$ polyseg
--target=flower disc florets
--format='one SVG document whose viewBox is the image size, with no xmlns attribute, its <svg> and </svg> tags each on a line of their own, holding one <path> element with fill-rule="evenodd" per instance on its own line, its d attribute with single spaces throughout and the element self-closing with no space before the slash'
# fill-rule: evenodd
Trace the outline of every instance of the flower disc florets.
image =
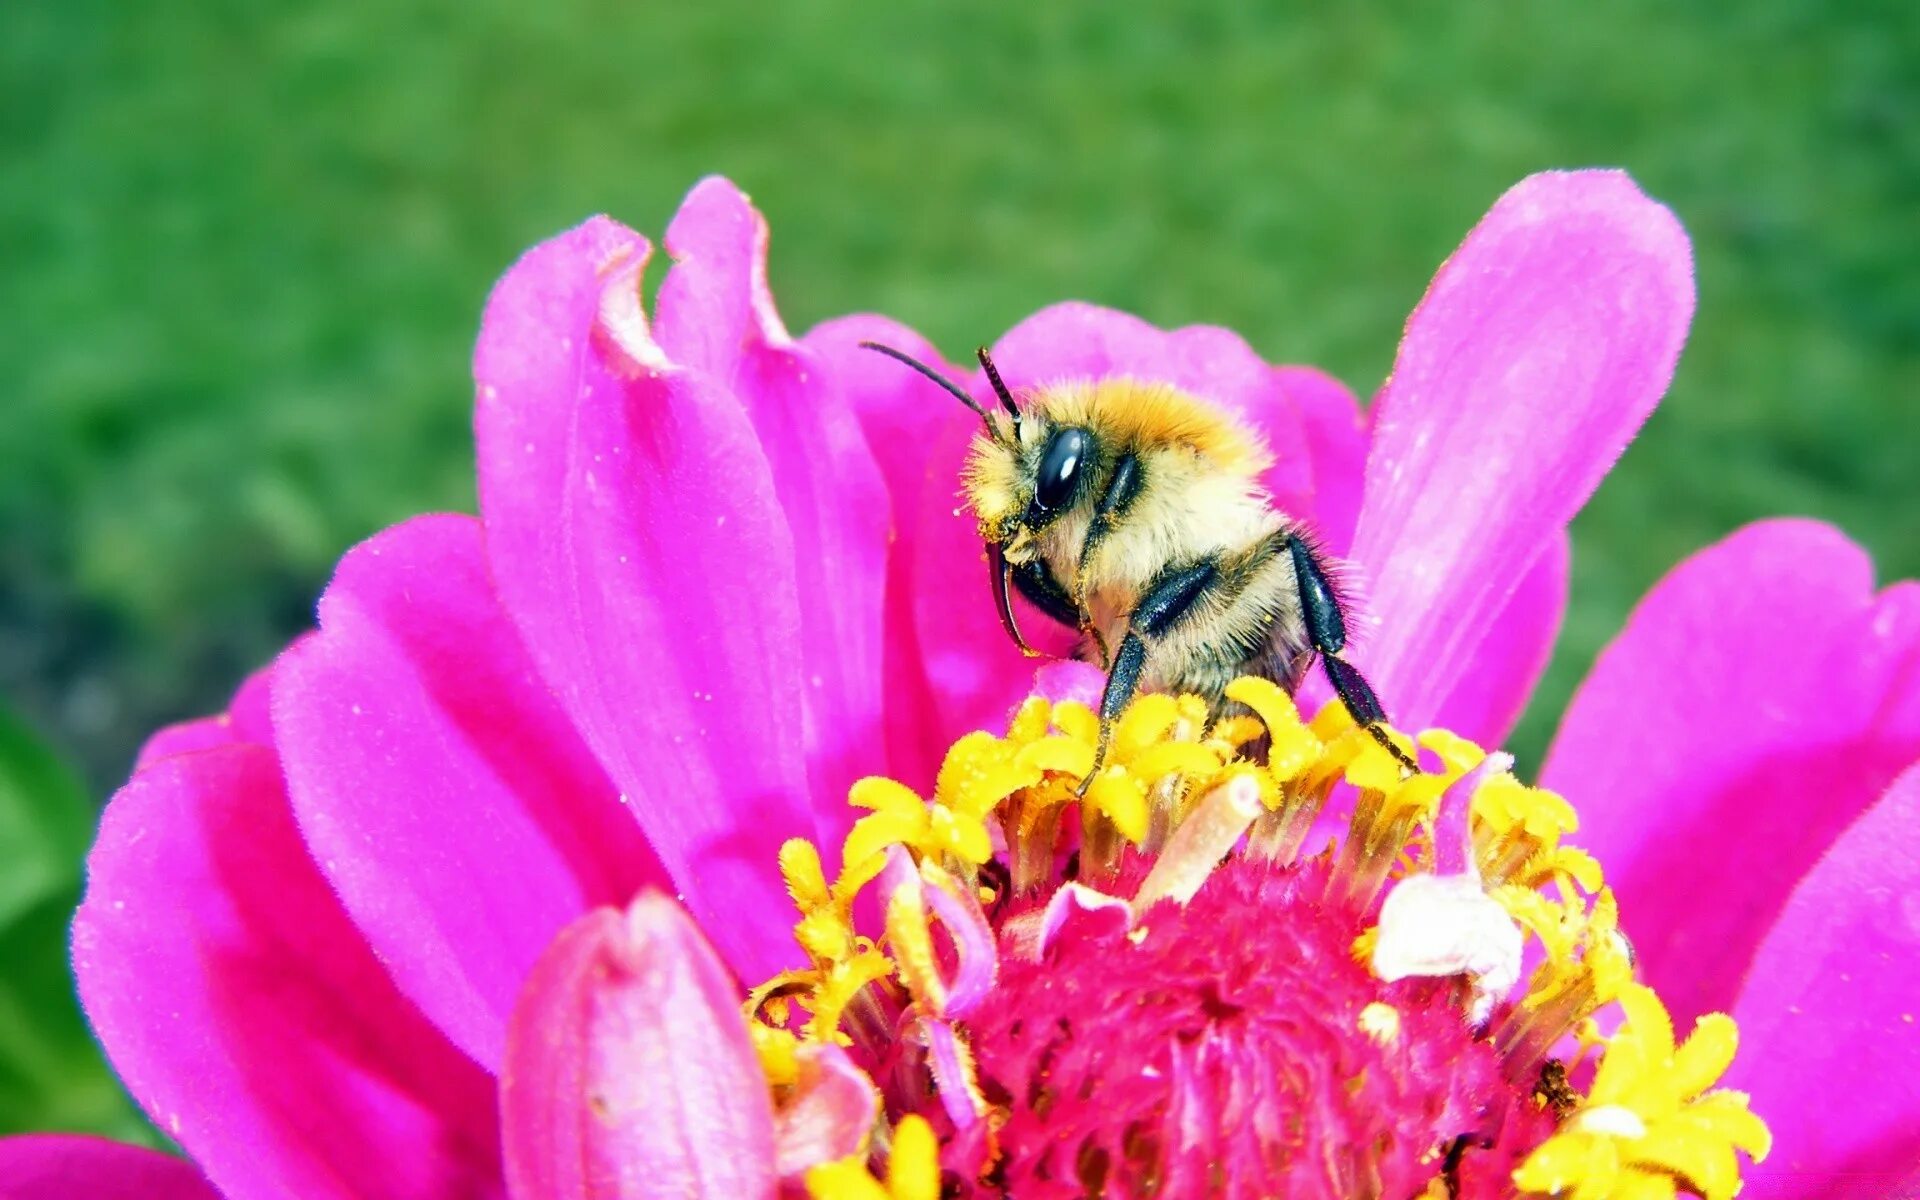
<svg viewBox="0 0 1920 1200">
<path fill-rule="evenodd" d="M 811 1048 L 836 1044 L 872 1079 L 883 1111 L 874 1148 L 808 1174 L 815 1195 L 1104 1196 L 1498 1196 L 1520 1189 L 1599 1196 L 1625 1180 L 1652 1196 L 1687 1187 L 1716 1200 L 1738 1187 L 1736 1148 L 1763 1156 L 1766 1132 L 1737 1093 L 1706 1090 L 1731 1059 L 1732 1023 L 1715 1015 L 1678 1051 L 1654 993 L 1634 983 L 1614 904 L 1591 857 L 1560 842 L 1576 821 L 1564 799 L 1518 783 L 1507 759 L 1437 730 L 1395 745 L 1430 768 L 1411 773 L 1334 705 L 1304 724 L 1286 693 L 1266 680 L 1241 679 L 1228 690 L 1240 713 L 1214 721 L 1197 698 L 1143 697 L 1120 718 L 1103 769 L 1090 780 L 1099 723 L 1084 705 L 1030 699 L 1002 737 L 971 733 L 948 753 L 930 801 L 887 779 L 862 780 L 851 800 L 869 811 L 845 841 L 843 876 L 830 884 L 811 844 L 790 842 L 781 862 L 802 917 L 795 931 L 812 964 L 757 988 L 747 1007 L 776 1104 L 794 1104 Z M 856 930 L 855 903 L 869 887 L 883 898 L 884 932 L 875 939 Z M 1598 1036 L 1593 1014 L 1618 998 L 1628 1023 L 1610 1042 Z M 1544 959 L 1519 989 L 1523 928 L 1541 943 Z"/>
<path fill-rule="evenodd" d="M 1205 1194 L 1217 1173 L 1252 1195 L 1409 1195 L 1435 1174 L 1430 1151 L 1457 1138 L 1498 1134 L 1498 1116 L 1523 1099 L 1502 1074 L 1497 1054 L 1462 1021 L 1450 987 L 1424 979 L 1386 985 L 1351 955 L 1357 920 L 1326 905 L 1324 862 L 1296 870 L 1240 854 L 1221 865 L 1184 906 L 1168 898 L 1150 907 L 1130 930 L 1116 923 L 1054 938 L 1040 958 L 1020 954 L 1004 936 L 998 985 L 968 1022 L 983 1094 L 1002 1118 L 994 1182 L 1017 1196 Z M 1118 881 L 1126 891 L 1148 874 L 1144 856 L 1131 856 Z"/>
</svg>

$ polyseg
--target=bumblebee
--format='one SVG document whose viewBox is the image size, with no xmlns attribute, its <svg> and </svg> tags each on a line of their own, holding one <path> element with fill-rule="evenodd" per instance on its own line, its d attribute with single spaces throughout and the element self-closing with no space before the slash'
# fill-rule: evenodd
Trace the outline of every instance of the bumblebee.
<svg viewBox="0 0 1920 1200">
<path fill-rule="evenodd" d="M 1273 458 L 1258 436 L 1219 408 L 1167 385 L 1122 378 L 1056 384 L 1026 391 L 1016 400 L 983 347 L 977 355 L 1001 411 L 986 410 L 957 384 L 899 350 L 865 342 L 943 387 L 978 416 L 984 427 L 971 444 L 963 476 L 963 490 L 986 546 L 996 607 L 1006 631 L 1023 652 L 1034 655 L 1017 623 L 1011 597 L 1016 590 L 1044 614 L 1081 633 L 1081 654 L 1109 672 L 1101 703 L 1101 762 L 1110 726 L 1140 689 L 1191 693 L 1207 698 L 1219 713 L 1227 684 L 1240 675 L 1262 675 L 1293 691 L 1317 657 L 1347 712 L 1410 772 L 1420 768 L 1386 736 L 1383 706 L 1361 673 L 1341 656 L 1348 644 L 1348 611 L 1326 557 L 1301 523 L 1278 511 L 1258 480 Z"/>
</svg>

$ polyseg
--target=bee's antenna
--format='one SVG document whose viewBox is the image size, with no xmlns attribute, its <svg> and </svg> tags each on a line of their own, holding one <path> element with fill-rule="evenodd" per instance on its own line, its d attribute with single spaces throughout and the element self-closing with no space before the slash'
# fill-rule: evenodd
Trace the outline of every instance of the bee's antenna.
<svg viewBox="0 0 1920 1200">
<path fill-rule="evenodd" d="M 988 349 L 983 346 L 976 350 L 977 357 L 993 389 L 1003 406 L 1013 419 L 1017 428 L 1021 415 L 1009 390 L 1004 383 L 995 365 L 990 358 Z"/>
<path fill-rule="evenodd" d="M 957 384 L 904 352 L 876 342 L 863 341 L 858 344 L 863 348 L 875 351 L 902 363 L 948 391 L 964 405 L 982 419 L 991 435 L 995 430 L 988 412 Z"/>
</svg>

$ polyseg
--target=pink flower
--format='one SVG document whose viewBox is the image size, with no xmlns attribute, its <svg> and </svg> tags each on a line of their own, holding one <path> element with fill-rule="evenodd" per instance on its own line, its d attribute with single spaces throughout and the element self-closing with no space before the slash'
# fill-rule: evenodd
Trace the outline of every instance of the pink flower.
<svg viewBox="0 0 1920 1200">
<path fill-rule="evenodd" d="M 1432 1178 L 1437 1133 L 1475 1130 L 1495 1092 L 1510 1112 L 1494 1149 L 1459 1146 L 1470 1194 L 1502 1194 L 1513 1168 L 1552 1175 L 1555 1120 L 1522 1107 L 1531 1087 L 1433 979 L 1384 983 L 1341 952 L 1373 917 L 1388 863 L 1304 862 L 1282 877 L 1231 848 L 1261 813 L 1255 784 L 1226 781 L 1151 856 L 1117 846 L 1100 888 L 1061 885 L 1047 854 L 1045 907 L 995 907 L 904 848 L 969 836 L 944 799 L 981 784 L 935 776 L 947 747 L 970 729 L 1002 730 L 1034 680 L 997 625 L 971 523 L 953 509 L 969 414 L 858 341 L 879 339 L 937 364 L 932 347 L 891 321 L 851 316 L 792 339 L 765 286 L 766 225 L 732 185 L 705 181 L 668 229 L 669 270 L 650 325 L 639 298 L 647 241 L 601 218 L 530 250 L 490 299 L 475 361 L 481 514 L 405 521 L 348 553 L 320 605 L 319 627 L 241 689 L 226 715 L 159 732 L 104 817 L 73 939 L 82 999 L 121 1078 L 205 1175 L 109 1142 L 35 1137 L 0 1142 L 0 1194 L 259 1198 L 767 1196 L 802 1184 L 931 1195 L 935 1154 L 958 1189 L 998 1154 L 1032 1194 L 1049 1194 L 1042 1139 L 1064 1121 L 1102 1155 L 1144 1096 L 1173 1095 L 1197 1145 L 1255 1163 L 1285 1140 L 1273 1130 L 1229 1137 L 1217 1101 L 1265 1088 L 1245 1112 L 1381 1151 L 1353 1166 L 1399 1183 Z M 1569 708 L 1543 777 L 1578 806 L 1650 985 L 1682 1021 L 1731 1009 L 1745 1040 L 1731 1074 L 1777 1139 L 1747 1196 L 1885 1196 L 1920 1157 L 1915 955 L 1920 921 L 1920 745 L 1920 587 L 1874 590 L 1866 556 L 1826 526 L 1785 520 L 1750 527 L 1682 564 L 1644 600 Z M 1363 571 L 1378 622 L 1356 656 L 1402 728 L 1444 726 L 1485 745 L 1503 739 L 1542 668 L 1565 606 L 1568 523 L 1666 389 L 1694 306 L 1689 247 L 1676 221 L 1616 172 L 1535 175 L 1507 193 L 1442 270 L 1414 315 L 1369 423 L 1339 384 L 1307 368 L 1268 366 L 1224 329 L 1165 330 L 1083 304 L 1047 308 L 1003 336 L 994 355 L 1013 385 L 1122 372 L 1170 382 L 1235 409 L 1278 453 L 1269 489 Z M 848 1048 L 740 1017 L 741 984 L 790 979 L 817 1003 L 832 992 L 820 964 L 862 970 L 853 903 L 790 839 L 838 848 L 861 815 L 845 798 L 868 775 L 861 791 L 886 842 L 889 946 L 914 1005 Z M 1590 1103 L 1560 1128 L 1630 1160 L 1664 1121 L 1704 1120 L 1731 1026 L 1716 1018 L 1680 1048 L 1658 1005 L 1626 984 L 1626 1024 L 1593 1082 Z M 1044 1073 L 1016 1016 L 1058 1002 L 1058 987 L 1129 996 L 1151 969 L 1201 1031 L 1254 1003 L 1261 1030 L 1222 1054 L 1103 1005 L 1063 1047 L 1083 1088 L 1064 1110 L 995 1089 Z M 1029 730 L 960 745 L 987 757 L 1038 742 L 1070 754 L 1072 706 L 1025 705 Z M 1375 1063 L 1368 1104 L 1325 1115 L 1349 1079 L 1314 1051 Z M 1323 1081 L 1282 1096 L 1242 1067 L 1304 1061 Z M 884 1101 L 892 1176 L 873 1180 L 859 1161 Z M 1262 714 L 1278 748 L 1293 730 L 1330 755 L 1338 732 Z M 1462 831 L 1479 777 L 1432 803 Z M 1199 1162 L 1140 1125 L 1173 1180 Z M 1124 1159 L 1075 1162 L 1123 1191 Z M 1548 1046 L 1516 1002 L 1493 1019 Z M 810 914 L 804 956 L 790 934 L 793 900 Z"/>
</svg>

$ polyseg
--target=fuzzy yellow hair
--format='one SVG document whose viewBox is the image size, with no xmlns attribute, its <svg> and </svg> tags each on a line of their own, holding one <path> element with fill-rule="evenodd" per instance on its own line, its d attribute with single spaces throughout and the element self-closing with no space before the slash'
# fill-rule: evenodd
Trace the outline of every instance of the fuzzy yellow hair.
<svg viewBox="0 0 1920 1200">
<path fill-rule="evenodd" d="M 1262 441 L 1221 409 L 1167 384 L 1120 377 L 1090 382 L 1067 382 L 1026 391 L 1022 409 L 1042 419 L 1046 429 L 1075 426 L 1089 429 L 1105 445 L 1124 453 L 1140 454 L 1158 450 L 1186 449 L 1205 461 L 1214 471 L 1251 478 L 1263 472 L 1274 460 Z M 999 540 L 1005 522 L 1020 515 L 1020 461 L 1005 445 L 983 435 L 975 438 L 962 481 L 966 496 L 987 540 Z M 1042 423 L 1029 424 L 1027 442 L 1031 443 Z"/>
<path fill-rule="evenodd" d="M 1191 448 L 1219 470 L 1257 475 L 1272 464 L 1272 456 L 1261 441 L 1218 407 L 1167 384 L 1122 377 L 1094 382 L 1073 382 L 1036 390 L 1029 396 L 1029 405 L 1056 426 L 1078 425 L 1092 429 L 1103 441 L 1132 451 L 1177 445 Z"/>
</svg>

